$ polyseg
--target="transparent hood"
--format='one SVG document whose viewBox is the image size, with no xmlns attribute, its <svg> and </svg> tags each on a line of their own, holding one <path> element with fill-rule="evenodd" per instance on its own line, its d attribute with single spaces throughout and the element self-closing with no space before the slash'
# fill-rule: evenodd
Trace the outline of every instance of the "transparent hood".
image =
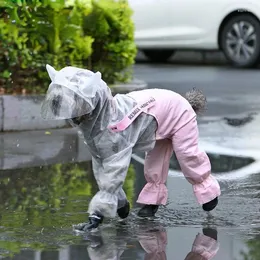
<svg viewBox="0 0 260 260">
<path fill-rule="evenodd" d="M 101 78 L 101 72 L 94 73 L 91 71 L 74 67 L 66 67 L 59 71 L 57 71 L 51 66 L 47 65 L 46 67 L 51 80 L 52 81 L 48 89 L 44 100 L 42 104 L 41 115 L 44 119 L 53 119 L 57 120 L 74 118 L 89 114 L 98 106 L 101 109 L 106 100 L 112 98 L 111 92 L 108 86 Z M 99 114 L 97 110 L 97 114 Z"/>
</svg>

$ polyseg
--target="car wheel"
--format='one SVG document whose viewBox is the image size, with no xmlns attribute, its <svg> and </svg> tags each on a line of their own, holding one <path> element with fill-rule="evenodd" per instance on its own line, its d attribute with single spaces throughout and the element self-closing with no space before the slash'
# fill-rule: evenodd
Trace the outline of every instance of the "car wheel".
<svg viewBox="0 0 260 260">
<path fill-rule="evenodd" d="M 165 62 L 170 59 L 173 54 L 174 54 L 174 50 L 143 50 L 144 55 L 151 61 L 154 62 Z"/>
<path fill-rule="evenodd" d="M 221 34 L 221 47 L 227 59 L 234 65 L 238 67 L 244 68 L 253 67 L 257 65 L 259 61 L 260 55 L 260 24 L 258 20 L 252 16 L 248 14 L 244 14 L 232 18 L 225 24 Z"/>
</svg>

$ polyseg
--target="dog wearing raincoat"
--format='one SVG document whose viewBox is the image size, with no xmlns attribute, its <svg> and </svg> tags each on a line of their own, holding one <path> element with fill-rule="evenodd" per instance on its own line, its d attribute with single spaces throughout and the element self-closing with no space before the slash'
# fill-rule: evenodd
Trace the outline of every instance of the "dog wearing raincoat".
<svg viewBox="0 0 260 260">
<path fill-rule="evenodd" d="M 154 216 L 158 209 L 159 205 L 165 205 L 167 201 L 167 188 L 165 184 L 168 174 L 170 159 L 174 152 L 185 177 L 192 186 L 197 201 L 206 212 L 214 209 L 218 203 L 218 198 L 221 193 L 219 183 L 211 173 L 211 165 L 207 154 L 199 148 L 198 143 L 199 136 L 196 115 L 204 108 L 206 99 L 200 91 L 196 90 L 189 91 L 184 97 L 179 94 L 169 90 L 159 89 L 147 89 L 113 96 L 110 89 L 102 79 L 100 71 L 95 73 L 90 70 L 69 66 L 57 71 L 52 66 L 46 65 L 51 82 L 42 105 L 41 114 L 44 119 L 68 120 L 72 126 L 77 127 L 84 137 L 85 142 L 92 156 L 93 170 L 99 189 L 90 202 L 88 210 L 90 222 L 77 225 L 77 229 L 86 230 L 98 227 L 105 217 L 113 217 L 117 215 L 122 218 L 126 218 L 130 210 L 130 205 L 122 187 L 126 177 L 132 153 L 136 151 L 141 151 L 146 153 L 144 168 L 145 177 L 147 182 L 139 195 L 137 202 L 143 205 L 138 214 L 141 218 Z"/>
</svg>

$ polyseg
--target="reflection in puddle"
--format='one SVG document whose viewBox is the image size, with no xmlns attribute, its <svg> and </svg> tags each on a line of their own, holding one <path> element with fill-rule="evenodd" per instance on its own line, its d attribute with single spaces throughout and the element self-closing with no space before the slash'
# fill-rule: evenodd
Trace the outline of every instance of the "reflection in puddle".
<svg viewBox="0 0 260 260">
<path fill-rule="evenodd" d="M 119 226 L 117 232 L 116 238 L 110 235 L 109 239 L 105 236 L 108 234 L 103 235 L 101 234 L 88 236 L 89 244 L 87 248 L 90 260 L 134 259 L 155 260 L 167 260 L 167 245 L 171 245 L 171 241 L 168 241 L 167 233 L 166 229 L 159 225 L 154 223 L 155 225 L 148 224 L 143 223 L 135 232 L 136 239 L 132 241 L 128 238 L 134 236 L 128 233 L 127 230 Z M 204 231 L 196 235 L 192 245 L 190 245 L 191 250 L 190 251 L 185 258 L 185 260 L 199 259 L 210 260 L 216 255 L 219 249 L 219 245 L 216 239 L 216 236 L 210 236 L 218 232 L 216 230 L 206 231 Z"/>
<path fill-rule="evenodd" d="M 97 191 L 97 186 L 91 168 L 91 162 L 59 164 L 49 166 L 0 171 L 0 225 L 1 230 L 0 241 L 1 254 L 6 254 L 18 252 L 22 248 L 31 248 L 35 249 L 48 248 L 56 248 L 75 240 L 75 236 L 72 233 L 72 224 L 86 221 L 88 204 L 89 200 Z M 133 201 L 135 174 L 131 166 L 124 185 L 124 189 L 131 203 Z"/>
<path fill-rule="evenodd" d="M 229 155 L 223 155 L 219 154 L 207 153 L 211 163 L 213 173 L 225 173 L 245 167 L 256 161 L 252 158 L 248 157 L 241 157 Z M 180 167 L 178 162 L 175 156 L 173 156 L 171 161 L 170 164 L 170 168 L 180 171 Z"/>
<path fill-rule="evenodd" d="M 135 203 L 136 197 L 144 184 L 143 169 L 141 164 L 134 164 L 130 167 L 124 187 L 128 198 L 133 208 L 128 219 L 124 221 L 111 221 L 107 219 L 99 231 L 90 235 L 75 235 L 72 230 L 72 224 L 86 221 L 89 200 L 98 189 L 92 173 L 91 162 L 57 164 L 49 166 L 0 171 L 0 257 L 6 259 L 17 259 L 40 260 L 51 259 L 55 260 L 90 259 L 171 259 L 181 253 L 181 259 L 189 260 L 202 259 L 212 259 L 203 257 L 204 252 L 214 251 L 205 257 L 216 255 L 214 259 L 224 259 L 217 252 L 218 244 L 211 245 L 210 249 L 206 249 L 205 235 L 209 237 L 211 242 L 216 232 L 212 236 L 190 226 L 194 225 L 199 226 L 212 224 L 216 227 L 216 221 L 206 221 L 201 210 L 194 210 L 195 204 L 190 204 L 189 209 L 178 206 L 178 210 L 161 207 L 155 220 L 144 220 L 137 218 Z M 248 255 L 248 247 L 255 254 L 260 246 L 255 238 L 243 251 Z M 229 247 L 218 250 L 225 255 L 232 249 Z M 190 238 L 190 242 L 182 242 L 179 238 L 182 234 L 184 240 Z M 225 216 L 219 226 L 225 226 Z M 227 239 L 232 240 L 232 237 L 228 237 L 221 231 Z M 238 260 L 247 260 L 241 256 Z M 240 251 L 240 245 L 235 252 Z M 180 204 L 182 200 L 176 199 Z M 178 229 L 176 227 L 186 225 Z"/>
<path fill-rule="evenodd" d="M 77 243 L 69 246 L 63 246 L 58 250 L 50 248 L 35 248 L 35 251 L 22 249 L 13 259 L 19 260 L 23 259 L 32 260 L 43 260 L 47 259 L 58 260 L 64 259 L 71 260 L 75 259 L 82 260 L 113 260 L 126 259 L 163 260 L 172 259 L 174 256 L 169 249 L 173 245 L 167 235 L 167 230 L 157 223 L 145 221 L 147 222 L 140 222 L 137 227 L 128 226 L 119 222 L 113 228 L 108 226 L 103 228 L 96 232 L 80 236 Z M 185 243 L 181 246 L 180 250 L 185 257 L 185 260 L 197 260 L 195 259 L 209 260 L 216 256 L 219 250 L 219 244 L 217 240 L 217 231 L 213 229 L 204 229 L 202 231 L 197 229 L 196 235 L 192 236 L 192 243 Z M 5 260 L 12 259 L 5 256 Z"/>
</svg>

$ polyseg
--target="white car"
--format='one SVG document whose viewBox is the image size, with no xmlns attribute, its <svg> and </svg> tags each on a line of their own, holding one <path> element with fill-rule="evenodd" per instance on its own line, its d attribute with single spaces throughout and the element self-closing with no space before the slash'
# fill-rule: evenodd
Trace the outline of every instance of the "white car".
<svg viewBox="0 0 260 260">
<path fill-rule="evenodd" d="M 133 19 L 135 26 L 135 39 L 138 49 L 142 51 L 150 60 L 163 62 L 167 60 L 174 54 L 175 50 L 221 50 L 232 64 L 238 67 L 252 67 L 258 64 L 260 57 L 260 0 L 128 0 L 130 5 L 133 10 Z"/>
</svg>

